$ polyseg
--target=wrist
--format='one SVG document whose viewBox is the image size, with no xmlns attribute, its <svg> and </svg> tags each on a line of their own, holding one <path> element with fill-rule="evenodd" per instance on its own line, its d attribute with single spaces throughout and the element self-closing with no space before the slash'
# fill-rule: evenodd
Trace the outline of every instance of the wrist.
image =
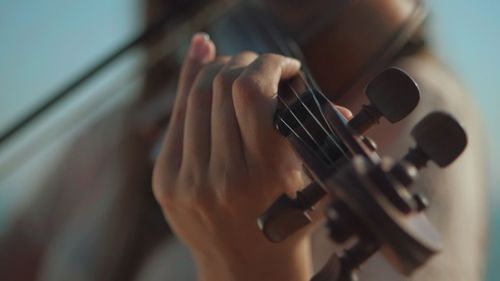
<svg viewBox="0 0 500 281">
<path fill-rule="evenodd" d="M 305 238 L 300 238 L 300 240 L 291 240 L 283 243 L 275 244 L 266 241 L 266 244 L 258 248 L 253 247 L 251 242 L 248 243 L 248 247 L 235 247 L 231 249 L 224 249 L 219 248 L 215 251 L 193 252 L 197 264 L 198 272 L 198 280 L 202 281 L 225 280 L 243 281 L 252 280 L 281 280 L 300 281 L 309 280 L 312 274 L 312 270 L 309 239 Z"/>
</svg>

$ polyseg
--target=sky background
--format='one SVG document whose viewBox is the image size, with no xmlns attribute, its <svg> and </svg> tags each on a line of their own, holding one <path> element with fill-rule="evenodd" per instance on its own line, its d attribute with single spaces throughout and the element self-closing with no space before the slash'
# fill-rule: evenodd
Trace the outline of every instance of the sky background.
<svg viewBox="0 0 500 281">
<path fill-rule="evenodd" d="M 500 162 L 500 148 L 496 140 L 500 139 L 500 97 L 499 93 L 500 73 L 500 17 L 498 13 L 500 9 L 500 1 L 494 0 L 435 0 L 430 2 L 431 10 L 431 24 L 433 35 L 433 43 L 440 54 L 459 76 L 474 96 L 482 112 L 484 121 L 487 126 L 489 137 L 489 151 L 491 174 L 490 182 L 491 194 L 491 222 L 492 230 L 490 236 L 490 261 L 488 281 L 496 281 L 500 280 L 500 226 Z"/>
<path fill-rule="evenodd" d="M 92 0 L 78 1 L 56 0 L 0 0 L 0 106 L 0 132 L 70 79 L 75 77 L 83 70 L 97 61 L 120 44 L 138 32 L 142 27 L 140 13 L 140 0 Z M 489 281 L 500 281 L 500 269 L 492 265 L 500 265 L 500 163 L 500 149 L 495 141 L 500 139 L 500 97 L 498 90 L 500 73 L 500 0 L 429 0 L 431 11 L 431 33 L 433 45 L 444 59 L 454 70 L 471 92 L 482 110 L 483 118 L 489 133 L 489 146 L 491 166 L 491 236 Z"/>
</svg>

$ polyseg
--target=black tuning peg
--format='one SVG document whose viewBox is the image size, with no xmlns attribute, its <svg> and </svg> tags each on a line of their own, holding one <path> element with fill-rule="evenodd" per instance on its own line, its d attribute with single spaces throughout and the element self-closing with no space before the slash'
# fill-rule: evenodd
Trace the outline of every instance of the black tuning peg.
<svg viewBox="0 0 500 281">
<path fill-rule="evenodd" d="M 291 235 L 312 222 L 308 212 L 327 192 L 320 186 L 314 182 L 302 190 L 297 192 L 295 199 L 286 194 L 281 195 L 265 213 L 258 218 L 258 226 L 267 238 L 269 240 L 276 243 L 284 240 Z"/>
<path fill-rule="evenodd" d="M 449 166 L 464 150 L 467 144 L 467 137 L 463 128 L 453 117 L 446 113 L 440 112 L 434 112 L 428 115 L 415 126 L 411 133 L 416 143 L 416 147 L 410 149 L 401 162 L 393 167 L 391 173 L 398 178 L 403 185 L 408 186 L 412 183 L 417 171 L 426 165 L 428 161 L 432 161 L 441 167 Z"/>
<path fill-rule="evenodd" d="M 441 167 L 449 166 L 463 151 L 467 144 L 467 137 L 463 128 L 453 117 L 446 113 L 442 112 L 433 112 L 427 116 L 415 126 L 411 133 L 418 146 L 410 151 L 405 158 L 416 164 L 419 163 L 418 168 L 426 163 L 420 163 L 417 159 L 418 155 L 425 154 L 429 160 L 434 162 Z"/>
<path fill-rule="evenodd" d="M 390 68 L 385 70 L 373 79 L 366 88 L 365 92 L 371 104 L 363 105 L 362 110 L 349 121 L 349 125 L 356 133 L 361 134 L 368 130 L 370 127 L 379 122 L 380 117 L 385 117 L 389 122 L 394 123 L 400 121 L 413 111 L 419 102 L 420 98 L 420 92 L 417 84 L 410 76 L 403 71 L 397 68 Z"/>
</svg>

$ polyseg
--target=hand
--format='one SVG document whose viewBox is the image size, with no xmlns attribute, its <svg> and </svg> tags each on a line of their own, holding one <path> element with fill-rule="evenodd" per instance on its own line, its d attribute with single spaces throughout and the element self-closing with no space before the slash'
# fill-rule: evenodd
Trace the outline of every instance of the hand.
<svg viewBox="0 0 500 281">
<path fill-rule="evenodd" d="M 273 125 L 273 116 L 276 105 L 275 95 L 280 81 L 298 75 L 301 63 L 294 59 L 272 54 L 259 55 L 247 51 L 232 57 L 215 57 L 215 46 L 204 34 L 198 34 L 193 37 L 191 48 L 182 68 L 175 105 L 162 150 L 155 166 L 153 181 L 154 194 L 173 230 L 191 249 L 197 263 L 201 280 L 305 280 L 310 274 L 307 231 L 299 232 L 284 243 L 274 244 L 267 241 L 257 227 L 256 220 L 277 197 L 284 192 L 293 194 L 306 183 L 300 162 L 285 139 L 278 134 Z"/>
</svg>

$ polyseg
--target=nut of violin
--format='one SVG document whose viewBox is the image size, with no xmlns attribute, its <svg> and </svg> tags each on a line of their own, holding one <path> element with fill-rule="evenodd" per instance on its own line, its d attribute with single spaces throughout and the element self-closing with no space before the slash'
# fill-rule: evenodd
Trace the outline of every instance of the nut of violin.
<svg viewBox="0 0 500 281">
<path fill-rule="evenodd" d="M 412 112 L 418 104 L 420 100 L 420 92 L 417 83 L 407 74 L 403 71 L 397 68 L 388 68 L 374 78 L 368 85 L 365 92 L 374 107 L 388 120 L 392 123 L 397 122 L 404 118 Z"/>
<path fill-rule="evenodd" d="M 452 163 L 464 150 L 467 144 L 467 137 L 465 132 L 461 125 L 451 116 L 449 114 L 441 112 L 434 112 L 428 115 L 415 126 L 411 133 L 417 144 L 419 150 L 423 152 L 427 157 L 438 165 L 444 167 Z"/>
</svg>

